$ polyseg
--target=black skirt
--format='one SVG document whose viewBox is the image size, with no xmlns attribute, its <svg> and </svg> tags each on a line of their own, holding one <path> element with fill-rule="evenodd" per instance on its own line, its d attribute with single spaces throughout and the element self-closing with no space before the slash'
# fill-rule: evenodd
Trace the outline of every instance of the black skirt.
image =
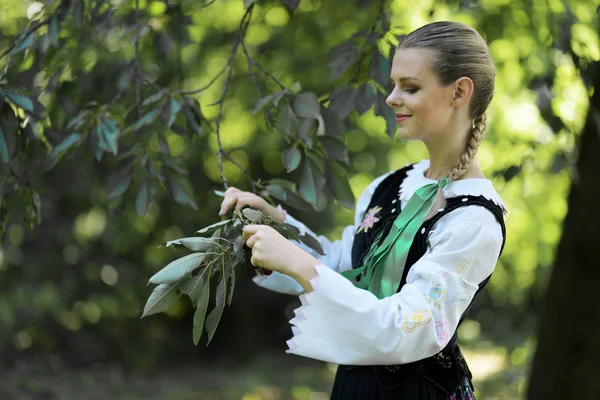
<svg viewBox="0 0 600 400">
<path fill-rule="evenodd" d="M 431 380 L 421 373 L 414 374 L 395 385 L 388 387 L 383 387 L 374 367 L 370 366 L 357 367 L 350 370 L 345 369 L 340 365 L 337 370 L 331 397 L 331 400 L 446 400 L 475 400 L 472 383 L 468 376 L 463 377 L 454 393 L 449 394 L 440 388 Z"/>
</svg>

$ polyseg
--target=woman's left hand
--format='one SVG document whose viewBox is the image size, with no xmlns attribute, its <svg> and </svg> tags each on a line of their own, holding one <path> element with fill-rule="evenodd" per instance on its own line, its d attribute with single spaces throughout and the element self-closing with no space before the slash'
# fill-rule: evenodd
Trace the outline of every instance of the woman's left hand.
<svg viewBox="0 0 600 400">
<path fill-rule="evenodd" d="M 242 233 L 243 239 L 252 250 L 251 264 L 258 267 L 279 272 L 294 277 L 301 275 L 309 268 L 312 270 L 314 265 L 318 263 L 317 259 L 307 252 L 295 245 L 270 226 L 249 224 L 244 227 Z"/>
</svg>

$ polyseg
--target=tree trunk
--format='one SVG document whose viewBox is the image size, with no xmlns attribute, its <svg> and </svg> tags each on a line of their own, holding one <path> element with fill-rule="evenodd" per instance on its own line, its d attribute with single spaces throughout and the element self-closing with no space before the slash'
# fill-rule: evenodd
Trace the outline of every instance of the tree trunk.
<svg viewBox="0 0 600 400">
<path fill-rule="evenodd" d="M 600 92 L 598 82 L 600 77 L 597 73 L 594 80 L 596 90 L 592 98 L 585 126 L 579 142 L 579 157 L 576 165 L 578 177 L 574 177 L 568 200 L 568 210 L 563 227 L 563 234 L 559 245 L 539 327 L 537 349 L 533 360 L 527 398 L 532 400 L 573 399 L 600 399 L 600 110 Z"/>
</svg>

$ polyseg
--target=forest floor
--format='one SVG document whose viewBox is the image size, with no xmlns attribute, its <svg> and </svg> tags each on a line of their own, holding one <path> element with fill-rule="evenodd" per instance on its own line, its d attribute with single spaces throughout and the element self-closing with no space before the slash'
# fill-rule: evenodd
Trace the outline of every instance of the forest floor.
<svg viewBox="0 0 600 400">
<path fill-rule="evenodd" d="M 53 368 L 46 363 L 21 362 L 9 370 L 0 370 L 0 399 L 5 400 L 239 400 L 328 400 L 337 366 L 299 357 L 263 355 L 244 365 L 197 365 L 169 367 L 150 373 L 123 370 L 119 365 L 99 364 L 77 369 L 67 368 Z M 482 372 L 474 376 L 477 398 L 489 400 L 517 400 L 524 382 L 520 369 L 493 368 L 494 359 L 477 358 L 466 353 L 467 360 L 472 364 L 471 368 Z"/>
</svg>

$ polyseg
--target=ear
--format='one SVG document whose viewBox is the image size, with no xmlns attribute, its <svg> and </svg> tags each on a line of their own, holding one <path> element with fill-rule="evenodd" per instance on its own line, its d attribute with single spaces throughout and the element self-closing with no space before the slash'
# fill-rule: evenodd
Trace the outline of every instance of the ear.
<svg viewBox="0 0 600 400">
<path fill-rule="evenodd" d="M 460 77 L 454 84 L 454 90 L 453 94 L 452 105 L 456 107 L 466 105 L 469 101 L 473 92 L 474 86 L 473 82 L 470 78 L 466 77 Z"/>
</svg>

